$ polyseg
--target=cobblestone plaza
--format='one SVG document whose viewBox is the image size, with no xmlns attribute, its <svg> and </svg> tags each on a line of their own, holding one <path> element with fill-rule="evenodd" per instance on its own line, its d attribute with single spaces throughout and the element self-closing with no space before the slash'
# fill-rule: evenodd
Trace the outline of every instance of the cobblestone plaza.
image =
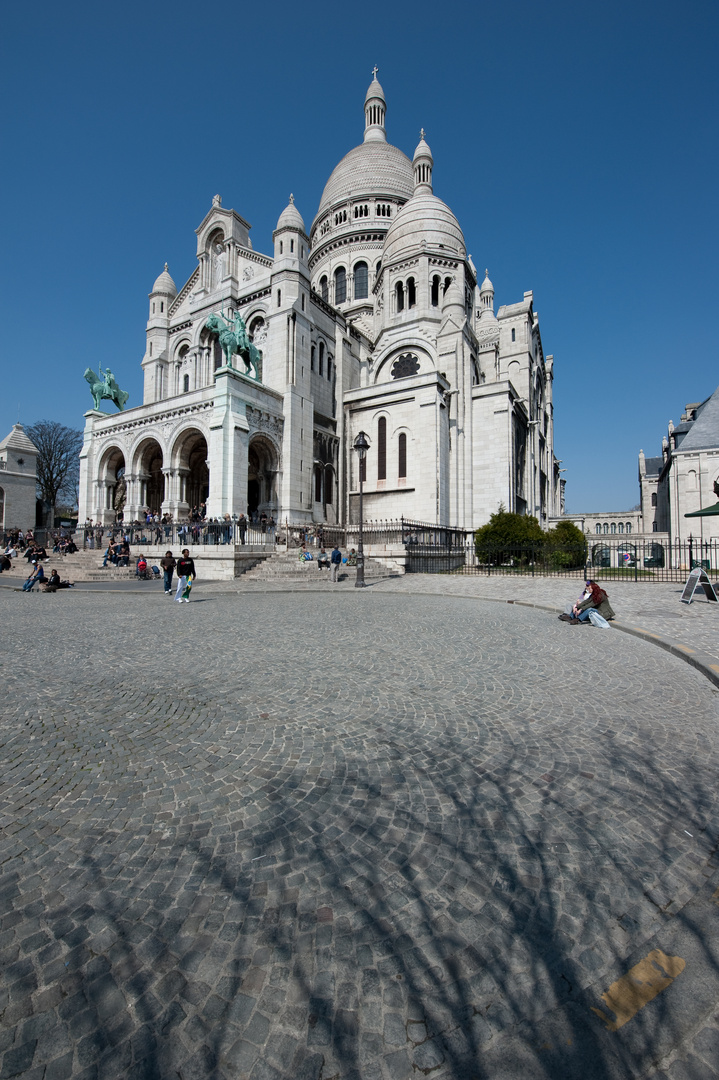
<svg viewBox="0 0 719 1080">
<path fill-rule="evenodd" d="M 683 661 L 634 636 L 562 624 L 548 611 L 396 586 L 312 592 L 200 586 L 186 606 L 150 589 L 34 596 L 0 588 L 3 679 L 0 872 L 1 1078 L 216 1078 L 220 1080 L 375 1080 L 542 1077 L 708 1077 L 717 1076 L 719 976 L 717 688 Z M 661 986 L 621 1017 L 614 986 L 649 955 L 674 964 Z"/>
</svg>

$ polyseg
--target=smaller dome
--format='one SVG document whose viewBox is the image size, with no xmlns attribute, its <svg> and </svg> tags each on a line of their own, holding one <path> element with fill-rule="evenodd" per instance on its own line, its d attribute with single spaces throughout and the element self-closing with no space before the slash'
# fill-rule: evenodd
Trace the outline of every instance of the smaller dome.
<svg viewBox="0 0 719 1080">
<path fill-rule="evenodd" d="M 168 264 L 165 262 L 163 271 L 157 278 L 153 286 L 151 295 L 157 293 L 173 297 L 177 295 L 177 288 L 174 281 L 168 271 Z"/>
<path fill-rule="evenodd" d="M 453 306 L 464 307 L 464 298 L 463 291 L 457 276 L 454 276 L 449 287 L 446 292 L 443 299 L 443 308 L 447 308 Z"/>
<path fill-rule="evenodd" d="M 456 218 L 448 206 L 433 194 L 422 192 L 414 195 L 398 212 L 386 235 L 382 257 L 385 264 L 421 247 L 451 257 L 457 257 L 463 260 L 466 256 L 466 247 L 462 231 Z"/>
<path fill-rule="evenodd" d="M 367 91 L 365 99 L 365 105 L 369 100 L 380 99 L 386 106 L 386 101 L 383 89 L 376 78 L 376 71 L 373 75 L 373 79 Z"/>
<path fill-rule="evenodd" d="M 420 141 L 415 150 L 413 157 L 413 163 L 416 163 L 419 158 L 425 159 L 428 158 L 433 165 L 433 160 L 430 148 L 425 139 L 425 134 L 424 129 L 421 129 L 420 135 L 421 135 Z"/>
<path fill-rule="evenodd" d="M 494 288 L 492 283 L 488 275 L 488 268 L 485 271 L 485 278 L 481 286 L 480 291 L 480 295 L 489 292 L 494 293 Z"/>
<path fill-rule="evenodd" d="M 290 194 L 289 203 L 280 216 L 277 223 L 276 230 L 288 228 L 294 229 L 305 233 L 305 224 L 301 215 L 295 206 L 293 194 Z"/>
</svg>

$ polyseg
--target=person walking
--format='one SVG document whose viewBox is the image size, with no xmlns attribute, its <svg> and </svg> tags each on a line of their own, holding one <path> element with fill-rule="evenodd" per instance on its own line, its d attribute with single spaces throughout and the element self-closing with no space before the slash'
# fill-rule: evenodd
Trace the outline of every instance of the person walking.
<svg viewBox="0 0 719 1080">
<path fill-rule="evenodd" d="M 338 583 L 338 572 L 342 562 L 342 558 L 341 551 L 336 543 L 330 555 L 331 571 L 331 583 Z"/>
<path fill-rule="evenodd" d="M 178 577 L 178 583 L 175 598 L 176 601 L 181 603 L 183 600 L 189 603 L 189 596 L 192 583 L 196 577 L 196 573 L 194 561 L 190 556 L 189 549 L 183 548 L 181 557 L 176 564 L 176 569 Z"/>
<path fill-rule="evenodd" d="M 177 564 L 170 550 L 168 550 L 165 555 L 160 564 L 163 570 L 164 582 L 164 589 L 166 595 L 171 593 L 173 573 Z"/>
</svg>

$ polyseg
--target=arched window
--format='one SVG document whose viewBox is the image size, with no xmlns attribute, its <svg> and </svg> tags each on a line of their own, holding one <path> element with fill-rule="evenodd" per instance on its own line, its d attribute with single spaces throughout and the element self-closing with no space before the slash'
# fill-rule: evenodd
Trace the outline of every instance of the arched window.
<svg viewBox="0 0 719 1080">
<path fill-rule="evenodd" d="M 618 530 L 620 534 L 624 533 L 624 523 L 620 522 L 618 525 Z"/>
<path fill-rule="evenodd" d="M 386 427 L 387 423 L 385 417 L 380 417 L 378 422 L 377 439 L 377 480 L 386 480 Z"/>
<path fill-rule="evenodd" d="M 612 521 L 611 526 L 611 532 L 612 534 L 616 534 L 617 529 L 616 527 L 616 523 Z"/>
<path fill-rule="evenodd" d="M 313 344 L 311 347 L 311 371 L 315 371 L 315 356 L 316 348 Z"/>
<path fill-rule="evenodd" d="M 658 524 L 655 520 L 652 524 L 652 531 L 657 533 L 658 529 Z"/>
<path fill-rule="evenodd" d="M 603 526 L 603 530 L 604 534 L 608 534 L 609 530 L 609 528 L 608 523 L 604 523 Z"/>
<path fill-rule="evenodd" d="M 596 534 L 601 534 L 602 531 L 601 524 L 597 523 L 595 530 Z"/>
<path fill-rule="evenodd" d="M 407 437 L 405 433 L 400 433 L 398 443 L 398 478 L 406 478 L 407 474 Z"/>
<path fill-rule="evenodd" d="M 325 347 L 323 342 L 320 342 L 319 347 L 319 375 L 322 376 L 324 375 L 324 359 Z"/>
<path fill-rule="evenodd" d="M 512 328 L 511 334 L 511 338 L 512 342 L 516 342 L 516 332 L 515 328 Z"/>
<path fill-rule="evenodd" d="M 652 492 L 651 497 L 651 506 L 656 508 L 657 504 L 657 492 Z"/>
<path fill-rule="evenodd" d="M 185 393 L 189 392 L 189 387 L 190 381 L 189 374 L 185 374 L 183 378 L 183 392 Z"/>
<path fill-rule="evenodd" d="M 403 284 L 400 280 L 396 285 L 395 289 L 396 297 L 396 311 L 401 312 L 404 308 L 404 288 Z"/>
<path fill-rule="evenodd" d="M 368 267 L 366 262 L 361 262 L 355 265 L 354 272 L 354 293 L 355 299 L 368 298 Z"/>
<path fill-rule="evenodd" d="M 327 276 L 323 276 L 320 281 L 320 292 L 322 300 L 326 302 L 328 301 L 328 280 Z"/>
<path fill-rule="evenodd" d="M 443 296 L 447 291 L 451 283 L 452 279 L 450 276 L 447 276 L 444 281 L 443 290 Z"/>
<path fill-rule="evenodd" d="M 626 525 L 626 532 L 631 534 L 632 530 L 632 526 L 631 522 L 627 522 Z"/>
<path fill-rule="evenodd" d="M 319 503 L 322 502 L 322 481 L 323 475 L 321 466 L 315 466 L 315 502 Z"/>
<path fill-rule="evenodd" d="M 346 302 L 346 270 L 342 267 L 340 267 L 335 270 L 334 276 L 335 304 L 340 304 Z"/>
<path fill-rule="evenodd" d="M 407 304 L 408 308 L 413 308 L 416 304 L 416 292 L 415 279 L 411 276 L 407 282 Z"/>
<path fill-rule="evenodd" d="M 440 276 L 436 275 L 432 278 L 431 289 L 431 305 L 435 307 L 439 306 L 439 294 L 441 281 Z"/>
</svg>

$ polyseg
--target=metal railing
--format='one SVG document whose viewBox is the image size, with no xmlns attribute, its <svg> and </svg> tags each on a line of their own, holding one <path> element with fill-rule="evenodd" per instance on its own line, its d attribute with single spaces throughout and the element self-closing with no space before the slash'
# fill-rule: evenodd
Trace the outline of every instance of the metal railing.
<svg viewBox="0 0 719 1080">
<path fill-rule="evenodd" d="M 627 580 L 639 582 L 666 581 L 679 583 L 685 581 L 691 569 L 701 565 L 711 576 L 719 576 L 719 540 L 689 542 L 608 540 L 603 537 L 589 538 L 585 544 L 563 546 L 538 543 L 523 545 L 476 545 L 472 534 L 467 532 L 462 565 L 448 566 L 447 552 L 434 550 L 428 544 L 411 553 L 407 572 L 526 576 L 543 576 L 605 580 Z"/>
</svg>

